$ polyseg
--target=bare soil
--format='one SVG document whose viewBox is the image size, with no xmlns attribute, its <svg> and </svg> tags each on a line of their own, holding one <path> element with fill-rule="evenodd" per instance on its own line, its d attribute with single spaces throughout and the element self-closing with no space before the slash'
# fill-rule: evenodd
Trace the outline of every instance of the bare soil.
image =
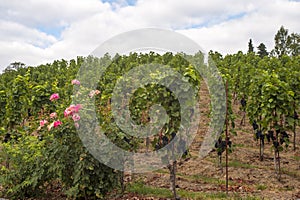
<svg viewBox="0 0 300 200">
<path fill-rule="evenodd" d="M 282 174 L 279 182 L 275 173 L 272 146 L 271 144 L 265 143 L 264 160 L 260 162 L 259 153 L 259 143 L 254 140 L 252 127 L 246 117 L 245 127 L 240 125 L 241 115 L 238 102 L 234 103 L 234 112 L 238 114 L 235 121 L 237 134 L 235 135 L 231 134 L 230 138 L 233 144 L 233 150 L 229 155 L 229 165 L 228 169 L 229 175 L 229 196 L 235 196 L 236 194 L 241 197 L 256 197 L 262 199 L 300 199 L 300 137 L 296 138 L 298 147 L 294 152 L 291 143 L 287 149 L 280 153 Z M 203 137 L 207 130 L 209 122 L 208 115 L 208 109 L 209 101 L 208 89 L 203 85 L 200 92 L 201 98 L 201 111 L 202 117 L 200 127 L 197 135 L 190 149 L 192 157 L 190 159 L 180 162 L 177 172 L 177 182 L 178 188 L 194 192 L 198 191 L 210 193 L 226 191 L 225 184 L 225 167 L 223 173 L 217 163 L 217 153 L 213 151 L 208 156 L 203 159 L 198 158 L 198 154 Z M 168 170 L 164 169 L 156 173 L 152 172 L 143 176 L 145 184 L 156 187 L 170 188 Z M 289 132 L 291 142 L 293 134 Z M 225 153 L 223 153 L 223 160 L 225 163 Z M 300 132 L 299 127 L 296 132 Z"/>
</svg>

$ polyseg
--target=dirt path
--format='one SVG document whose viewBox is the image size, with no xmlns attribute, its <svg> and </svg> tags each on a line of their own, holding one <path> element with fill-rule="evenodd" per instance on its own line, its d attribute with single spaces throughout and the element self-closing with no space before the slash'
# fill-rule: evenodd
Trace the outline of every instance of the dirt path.
<svg viewBox="0 0 300 200">
<path fill-rule="evenodd" d="M 284 150 L 281 154 L 282 172 L 281 181 L 278 181 L 275 175 L 274 170 L 273 153 L 271 149 L 271 144 L 265 144 L 265 156 L 263 161 L 259 161 L 259 146 L 253 138 L 252 129 L 247 118 L 246 121 L 246 126 L 240 126 L 240 116 L 237 116 L 236 123 L 237 136 L 231 135 L 231 139 L 233 144 L 233 152 L 229 154 L 229 196 L 237 195 L 243 197 L 254 196 L 263 199 L 296 199 L 300 198 L 300 147 L 298 147 L 296 153 L 292 149 L 292 143 L 288 150 Z M 204 159 L 199 159 L 197 155 L 201 145 L 201 142 L 207 130 L 209 121 L 208 117 L 209 111 L 208 109 L 209 101 L 208 89 L 203 84 L 200 91 L 201 101 L 200 107 L 202 116 L 200 126 L 196 137 L 190 148 L 192 157 L 189 160 L 180 162 L 177 173 L 177 180 L 178 188 L 193 192 L 198 192 L 198 191 L 210 193 L 225 191 L 225 175 L 217 165 L 217 156 L 216 152 L 212 152 Z M 155 173 L 151 173 L 144 175 L 144 181 L 146 185 L 163 188 L 169 188 L 169 176 L 167 168 Z M 234 110 L 237 114 L 239 105 L 235 105 Z M 300 146 L 300 136 L 297 142 Z M 225 152 L 222 159 L 225 160 Z"/>
</svg>

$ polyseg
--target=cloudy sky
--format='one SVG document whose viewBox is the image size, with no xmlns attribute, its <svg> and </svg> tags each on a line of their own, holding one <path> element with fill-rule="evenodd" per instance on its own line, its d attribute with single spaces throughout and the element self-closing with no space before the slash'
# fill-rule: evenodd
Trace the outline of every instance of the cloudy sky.
<svg viewBox="0 0 300 200">
<path fill-rule="evenodd" d="M 269 51 L 274 47 L 274 36 L 281 25 L 293 32 L 300 33 L 300 0 L 211 0 L 207 1 L 199 0 L 91 0 L 0 0 L 0 67 L 1 71 L 12 62 L 19 61 L 29 65 L 36 65 L 51 62 L 55 59 L 72 59 L 79 55 L 86 56 L 104 41 L 118 34 L 129 30 L 152 27 L 173 30 L 183 34 L 197 42 L 206 51 L 212 50 L 221 52 L 223 54 L 234 53 L 240 50 L 246 52 L 248 40 L 252 38 L 255 48 L 263 41 Z"/>
</svg>

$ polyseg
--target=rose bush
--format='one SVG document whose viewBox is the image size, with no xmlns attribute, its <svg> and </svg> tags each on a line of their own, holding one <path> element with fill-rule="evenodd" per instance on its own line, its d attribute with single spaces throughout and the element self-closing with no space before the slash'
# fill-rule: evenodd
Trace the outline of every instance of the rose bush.
<svg viewBox="0 0 300 200">
<path fill-rule="evenodd" d="M 93 158 L 85 148 L 77 134 L 76 128 L 79 128 L 80 110 L 83 109 L 80 104 L 72 105 L 72 99 L 73 87 L 81 87 L 79 80 L 75 80 L 74 77 L 82 63 L 82 59 L 78 58 L 77 63 L 72 59 L 69 64 L 65 61 L 56 61 L 50 65 L 43 65 L 33 68 L 21 68 L 15 71 L 5 73 L 0 75 L 0 103 L 3 107 L 5 111 L 4 113 L 1 107 L 0 118 L 0 138 L 4 135 L 8 135 L 7 139 L 0 143 L 0 162 L 5 164 L 0 169 L 0 184 L 2 188 L 0 196 L 12 199 L 20 199 L 31 198 L 43 195 L 46 190 L 53 182 L 61 184 L 62 190 L 69 198 L 76 199 L 84 198 L 87 199 L 97 199 L 104 198 L 106 193 L 117 186 L 117 182 L 118 172 L 102 164 L 97 160 Z"/>
</svg>

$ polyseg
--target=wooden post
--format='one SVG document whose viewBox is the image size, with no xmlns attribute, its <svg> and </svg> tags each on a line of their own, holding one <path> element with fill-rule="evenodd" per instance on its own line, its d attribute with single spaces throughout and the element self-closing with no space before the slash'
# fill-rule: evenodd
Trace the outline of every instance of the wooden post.
<svg viewBox="0 0 300 200">
<path fill-rule="evenodd" d="M 295 107 L 295 101 L 294 104 L 294 114 L 293 119 L 294 117 L 293 131 L 294 136 L 293 139 L 293 150 L 296 151 L 296 122 L 297 118 L 296 120 L 297 116 L 296 118 L 297 115 Z"/>
<path fill-rule="evenodd" d="M 293 130 L 294 128 L 293 133 L 294 131 L 293 145 L 293 150 L 296 151 L 296 119 L 294 119 L 294 125 Z"/>
<path fill-rule="evenodd" d="M 228 135 L 228 81 L 226 81 L 226 116 L 225 121 L 226 125 L 225 123 L 226 127 L 226 163 L 225 167 L 226 173 L 226 193 L 228 196 L 228 138 L 229 140 Z"/>
</svg>

